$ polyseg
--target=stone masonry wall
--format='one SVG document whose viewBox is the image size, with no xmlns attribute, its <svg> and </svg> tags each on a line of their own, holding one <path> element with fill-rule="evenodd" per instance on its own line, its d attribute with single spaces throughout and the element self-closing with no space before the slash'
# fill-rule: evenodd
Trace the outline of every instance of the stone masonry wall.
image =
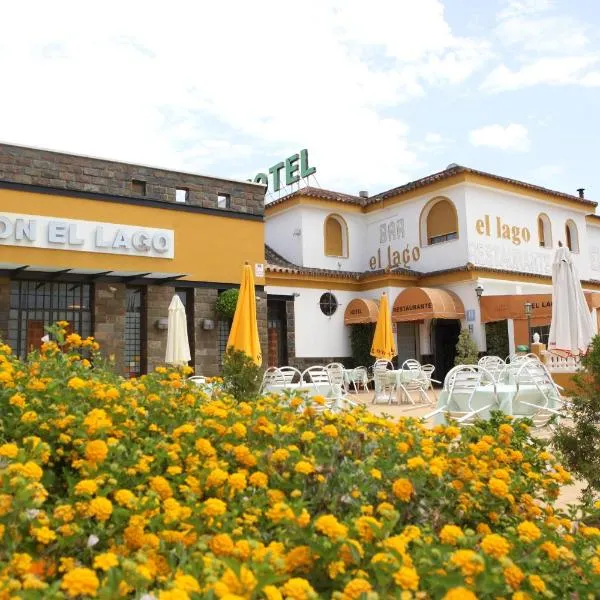
<svg viewBox="0 0 600 600">
<path fill-rule="evenodd" d="M 168 318 L 168 308 L 175 292 L 174 287 L 165 285 L 161 286 L 147 286 L 146 299 L 147 329 L 147 372 L 150 373 L 157 367 L 165 364 L 165 356 L 167 340 L 167 329 L 158 329 L 156 323 L 159 319 Z"/>
<path fill-rule="evenodd" d="M 230 211 L 260 215 L 264 215 L 264 187 L 256 185 L 149 167 L 91 158 L 4 144 L 0 144 L 0 180 L 11 182 L 129 197 L 137 197 L 174 203 L 176 188 L 189 189 L 188 204 L 208 208 L 217 208 L 217 194 L 229 194 L 231 199 Z M 132 180 L 146 181 L 146 196 L 137 196 L 132 190 Z"/>
<path fill-rule="evenodd" d="M 194 296 L 195 353 L 195 372 L 200 375 L 213 376 L 217 375 L 219 371 L 218 362 L 218 332 L 217 317 L 215 311 L 215 304 L 218 294 L 218 290 L 213 288 L 196 288 Z M 204 330 L 203 325 L 205 319 L 213 321 L 215 327 L 211 330 Z"/>
<path fill-rule="evenodd" d="M 6 341 L 8 337 L 8 324 L 10 301 L 10 280 L 7 278 L 0 278 L 0 340 Z"/>
<path fill-rule="evenodd" d="M 107 357 L 114 355 L 117 371 L 121 374 L 125 374 L 124 355 L 124 342 L 126 295 L 126 288 L 124 284 L 116 283 L 95 283 L 94 288 L 94 297 L 95 319 L 94 334 L 96 339 L 100 344 L 103 355 Z"/>
</svg>

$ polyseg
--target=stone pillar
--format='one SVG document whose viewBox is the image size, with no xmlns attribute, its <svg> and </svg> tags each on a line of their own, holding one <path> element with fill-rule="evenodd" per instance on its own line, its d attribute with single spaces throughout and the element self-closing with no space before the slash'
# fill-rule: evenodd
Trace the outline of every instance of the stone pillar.
<svg viewBox="0 0 600 600">
<path fill-rule="evenodd" d="M 194 288 L 194 319 L 195 341 L 195 373 L 200 375 L 213 376 L 218 375 L 218 332 L 217 317 L 215 311 L 215 304 L 219 291 L 215 288 Z M 204 319 L 212 321 L 213 325 L 213 329 L 204 329 Z"/>
<path fill-rule="evenodd" d="M 292 366 L 296 360 L 295 337 L 295 300 L 288 300 L 286 303 L 286 322 L 287 340 L 288 362 Z"/>
<path fill-rule="evenodd" d="M 545 363 L 547 359 L 546 346 L 542 343 L 531 343 L 531 352 L 537 356 L 540 360 L 540 361 Z"/>
<path fill-rule="evenodd" d="M 0 341 L 6 342 L 8 338 L 8 325 L 10 302 L 10 291 L 11 283 L 8 278 L 0 278 Z"/>
<path fill-rule="evenodd" d="M 126 298 L 126 289 L 124 284 L 116 283 L 95 283 L 94 288 L 94 336 L 100 344 L 103 355 L 107 357 L 114 356 L 117 369 L 120 374 L 125 374 L 124 355 L 124 341 Z"/>
<path fill-rule="evenodd" d="M 159 319 L 164 319 L 168 318 L 168 308 L 173 296 L 175 292 L 174 287 L 165 285 L 162 286 L 155 285 L 147 287 L 146 298 L 146 308 L 147 346 L 146 350 L 147 360 L 147 372 L 150 373 L 157 367 L 165 364 L 165 357 L 167 338 L 167 329 L 158 329 L 156 324 Z"/>
<path fill-rule="evenodd" d="M 260 292 L 256 292 L 257 301 L 256 299 L 257 320 L 263 365 L 263 369 L 267 363 L 268 343 L 267 320 L 267 295 L 265 291 Z"/>
</svg>

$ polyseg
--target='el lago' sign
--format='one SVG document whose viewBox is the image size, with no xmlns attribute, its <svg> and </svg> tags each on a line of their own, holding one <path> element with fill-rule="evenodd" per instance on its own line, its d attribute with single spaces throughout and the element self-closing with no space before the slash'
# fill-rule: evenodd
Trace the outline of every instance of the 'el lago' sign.
<svg viewBox="0 0 600 600">
<path fill-rule="evenodd" d="M 41 248 L 153 257 L 158 258 L 174 258 L 174 231 L 169 230 L 101 222 L 61 219 L 43 216 L 6 213 L 0 215 L 0 245 Z"/>
<path fill-rule="evenodd" d="M 308 150 L 302 149 L 299 154 L 295 154 L 269 168 L 268 172 L 272 177 L 274 191 L 279 191 L 282 187 L 291 185 L 298 182 L 302 178 L 308 177 L 316 172 L 316 167 L 309 167 L 308 156 Z M 256 183 L 269 184 L 269 178 L 267 173 L 258 173 L 253 180 Z M 281 172 L 284 171 L 285 183 L 283 186 Z"/>
</svg>

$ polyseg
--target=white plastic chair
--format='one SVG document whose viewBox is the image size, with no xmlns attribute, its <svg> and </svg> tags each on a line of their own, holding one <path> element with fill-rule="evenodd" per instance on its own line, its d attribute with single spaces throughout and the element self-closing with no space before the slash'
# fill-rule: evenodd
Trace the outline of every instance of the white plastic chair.
<svg viewBox="0 0 600 600">
<path fill-rule="evenodd" d="M 494 381 L 498 382 L 500 374 L 506 366 L 505 361 L 501 358 L 497 356 L 485 356 L 480 358 L 477 365 L 484 368 L 491 373 Z"/>
<path fill-rule="evenodd" d="M 535 428 L 540 429 L 552 425 L 552 420 L 564 416 L 563 412 L 550 406 L 551 402 L 560 408 L 566 408 L 558 387 L 552 378 L 545 365 L 538 360 L 529 359 L 523 362 L 516 376 L 516 393 L 513 399 L 513 417 L 523 417 L 531 419 Z M 525 401 L 524 396 L 534 388 L 542 398 L 541 403 Z M 519 411 L 521 405 L 528 406 L 530 410 Z"/>
<path fill-rule="evenodd" d="M 417 371 L 421 370 L 421 364 L 415 359 L 408 359 L 406 360 L 405 360 L 401 367 L 402 370 L 406 370 Z"/>
<path fill-rule="evenodd" d="M 375 388 L 372 403 L 376 404 L 381 397 L 385 398 L 387 395 L 387 401 L 390 405 L 396 392 L 396 378 L 391 376 L 390 375 L 390 371 L 386 368 L 378 368 L 374 370 L 374 384 Z"/>
<path fill-rule="evenodd" d="M 428 383 L 427 389 L 433 391 L 433 383 L 441 384 L 442 382 L 438 380 L 432 378 L 433 373 L 435 370 L 435 366 L 431 364 L 426 364 L 421 366 L 421 371 L 427 379 Z"/>
<path fill-rule="evenodd" d="M 368 386 L 369 380 L 368 375 L 367 368 L 363 366 L 360 366 L 353 369 L 350 378 L 350 385 L 354 388 L 354 392 L 357 393 L 362 385 L 363 391 L 368 391 Z"/>
<path fill-rule="evenodd" d="M 283 376 L 285 384 L 300 383 L 302 382 L 302 374 L 297 368 L 289 366 L 279 367 L 279 370 Z"/>
<path fill-rule="evenodd" d="M 406 381 L 396 381 L 397 388 L 401 391 L 401 396 L 414 406 L 422 406 L 425 404 L 431 404 L 431 400 L 427 394 L 427 390 L 430 384 L 430 383 L 426 376 L 420 368 L 417 376 Z M 412 395 L 415 391 L 423 401 L 420 405 L 416 405 Z"/>
<path fill-rule="evenodd" d="M 303 371 L 302 376 L 302 380 L 312 385 L 314 389 L 314 395 L 319 395 L 328 396 L 331 392 L 331 380 L 327 369 L 323 366 L 311 366 Z M 322 393 L 322 388 L 325 388 L 325 393 Z"/>
<path fill-rule="evenodd" d="M 202 376 L 195 375 L 189 377 L 188 380 L 198 386 L 203 385 L 206 383 L 206 378 Z"/>
<path fill-rule="evenodd" d="M 331 363 L 326 366 L 327 373 L 328 373 L 331 386 L 331 395 L 329 396 L 335 403 L 338 408 L 346 404 L 357 405 L 354 401 L 347 400 L 346 395 L 346 390 L 344 378 L 344 366 L 340 363 Z"/>
<path fill-rule="evenodd" d="M 444 391 L 448 393 L 447 401 L 445 405 L 423 417 L 427 419 L 443 412 L 448 414 L 451 418 L 455 419 L 459 425 L 467 424 L 470 421 L 478 414 L 492 408 L 497 402 L 496 385 L 490 373 L 483 367 L 476 365 L 460 365 L 450 370 L 446 376 L 444 383 Z M 472 404 L 473 398 L 477 390 L 485 380 L 491 381 L 493 386 L 493 402 L 482 407 L 475 409 Z M 455 395 L 460 395 L 467 396 L 467 410 L 462 410 L 452 409 L 452 400 Z"/>
<path fill-rule="evenodd" d="M 269 388 L 276 385 L 285 386 L 286 382 L 284 376 L 278 367 L 270 367 L 265 370 L 259 393 L 264 393 L 265 391 L 269 391 Z"/>
</svg>

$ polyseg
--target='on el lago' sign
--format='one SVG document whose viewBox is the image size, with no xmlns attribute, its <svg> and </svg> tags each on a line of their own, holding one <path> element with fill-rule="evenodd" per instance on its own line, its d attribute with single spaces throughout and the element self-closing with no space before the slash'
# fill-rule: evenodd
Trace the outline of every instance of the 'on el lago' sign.
<svg viewBox="0 0 600 600">
<path fill-rule="evenodd" d="M 271 175 L 273 183 L 273 190 L 278 191 L 283 187 L 291 185 L 297 182 L 302 178 L 306 178 L 316 172 L 316 168 L 309 166 L 308 151 L 304 149 L 297 154 L 291 156 L 269 168 L 268 173 L 258 173 L 253 180 L 254 182 L 269 185 L 269 175 Z M 282 170 L 283 174 L 285 183 L 282 183 Z"/>
</svg>

